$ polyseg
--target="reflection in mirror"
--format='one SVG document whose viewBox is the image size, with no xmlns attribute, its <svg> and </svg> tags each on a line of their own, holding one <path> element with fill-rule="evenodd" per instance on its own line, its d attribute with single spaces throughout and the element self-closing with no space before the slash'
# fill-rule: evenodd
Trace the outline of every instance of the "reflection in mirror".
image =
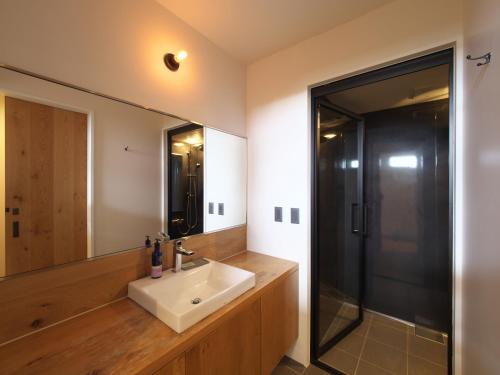
<svg viewBox="0 0 500 375">
<path fill-rule="evenodd" d="M 168 131 L 169 178 L 170 206 L 168 219 L 169 237 L 174 238 L 195 234 L 203 233 L 203 190 L 204 144 L 203 127 L 195 124 L 185 126 Z"/>
<path fill-rule="evenodd" d="M 246 156 L 246 140 L 133 104 L 0 67 L 0 156 L 4 162 L 0 170 L 0 207 L 5 213 L 0 221 L 0 277 L 12 275 L 144 246 L 145 236 L 158 237 L 160 232 L 169 233 L 173 238 L 227 228 L 246 223 L 246 163 L 228 167 L 226 160 L 243 160 Z M 211 225 L 207 196 L 210 192 L 217 218 L 224 218 L 219 225 Z M 208 162 L 206 152 L 209 138 L 215 143 L 213 149 L 224 148 Z M 219 144 L 217 135 L 227 139 L 241 147 Z M 216 211 L 221 203 L 224 210 Z M 214 189 L 221 189 L 221 196 Z"/>
<path fill-rule="evenodd" d="M 5 274 L 9 275 L 58 264 L 85 259 L 87 255 L 87 199 L 88 195 L 87 182 L 88 145 L 87 138 L 88 128 L 87 114 L 3 95 L 2 105 L 4 113 L 5 151 L 5 222 L 7 231 L 5 241 Z"/>
<path fill-rule="evenodd" d="M 204 128 L 205 136 L 205 213 L 205 231 L 214 231 L 233 226 L 246 224 L 246 197 L 247 155 L 246 140 L 214 129 Z"/>
</svg>

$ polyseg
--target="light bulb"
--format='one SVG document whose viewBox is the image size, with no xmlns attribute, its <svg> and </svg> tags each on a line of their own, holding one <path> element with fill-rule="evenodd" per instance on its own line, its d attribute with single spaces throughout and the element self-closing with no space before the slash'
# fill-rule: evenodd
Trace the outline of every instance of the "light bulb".
<svg viewBox="0 0 500 375">
<path fill-rule="evenodd" d="M 179 63 L 184 60 L 188 57 L 188 55 L 187 51 L 183 50 L 182 50 L 178 52 L 177 53 L 175 56 L 175 60 Z"/>
</svg>

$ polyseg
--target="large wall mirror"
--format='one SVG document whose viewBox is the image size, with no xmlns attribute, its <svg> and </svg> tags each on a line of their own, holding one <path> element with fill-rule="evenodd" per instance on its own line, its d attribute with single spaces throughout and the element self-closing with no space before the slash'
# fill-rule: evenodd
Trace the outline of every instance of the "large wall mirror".
<svg viewBox="0 0 500 375">
<path fill-rule="evenodd" d="M 0 226 L 0 278 L 144 246 L 146 235 L 153 240 L 159 236 L 172 239 L 246 224 L 246 139 L 127 102 L 6 67 L 0 67 L 0 156 L 3 160 L 0 166 L 0 208 L 4 213 Z"/>
</svg>

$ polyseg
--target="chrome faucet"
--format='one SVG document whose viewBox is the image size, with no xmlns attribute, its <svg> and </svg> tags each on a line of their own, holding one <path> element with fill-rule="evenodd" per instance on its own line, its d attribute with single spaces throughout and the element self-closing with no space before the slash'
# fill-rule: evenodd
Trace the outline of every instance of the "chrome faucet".
<svg viewBox="0 0 500 375">
<path fill-rule="evenodd" d="M 180 272 L 182 268 L 182 257 L 183 255 L 188 256 L 195 255 L 194 251 L 184 249 L 182 245 L 182 239 L 180 239 L 175 241 L 175 246 L 174 248 L 175 260 L 173 272 Z"/>
</svg>

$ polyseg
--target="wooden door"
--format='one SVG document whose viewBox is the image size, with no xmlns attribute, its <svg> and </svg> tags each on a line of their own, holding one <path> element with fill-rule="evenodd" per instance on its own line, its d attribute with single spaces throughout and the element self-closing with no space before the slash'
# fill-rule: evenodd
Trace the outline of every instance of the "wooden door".
<svg viewBox="0 0 500 375">
<path fill-rule="evenodd" d="M 5 254 L 6 276 L 18 273 L 83 259 L 87 257 L 87 114 L 80 113 L 5 96 L 5 187 L 6 191 L 5 202 Z"/>
<path fill-rule="evenodd" d="M 261 340 L 260 321 L 260 300 L 258 300 L 231 319 L 223 324 L 186 353 L 186 375 L 259 375 L 260 373 Z"/>
</svg>

